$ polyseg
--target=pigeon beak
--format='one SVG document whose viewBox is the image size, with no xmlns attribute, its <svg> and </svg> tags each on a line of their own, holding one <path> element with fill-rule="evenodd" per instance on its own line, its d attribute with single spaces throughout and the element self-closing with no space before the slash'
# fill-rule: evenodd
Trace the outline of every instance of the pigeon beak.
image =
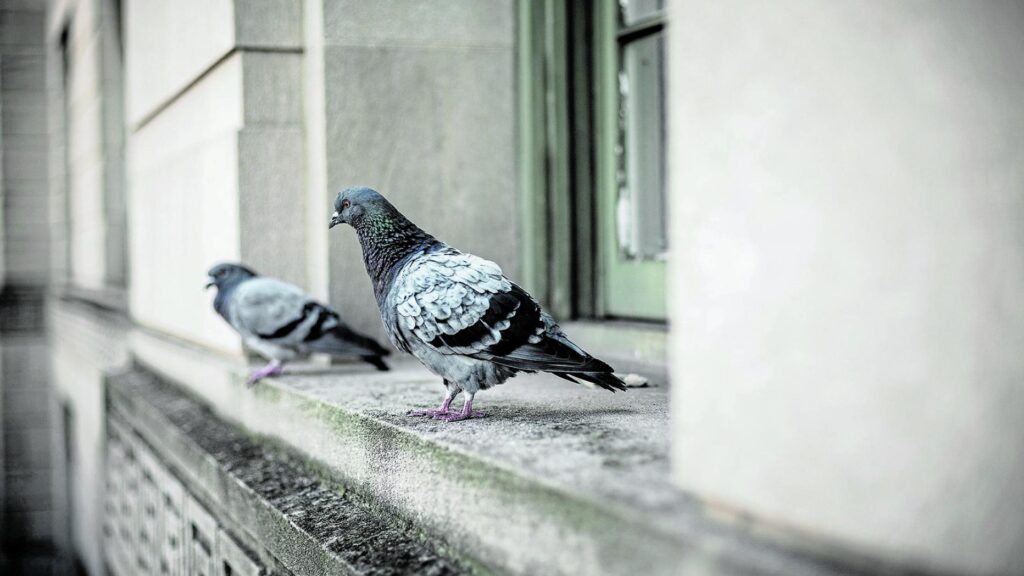
<svg viewBox="0 0 1024 576">
<path fill-rule="evenodd" d="M 339 224 L 342 223 L 341 217 L 336 210 L 332 215 L 332 217 L 330 221 L 329 228 L 330 229 Z"/>
<path fill-rule="evenodd" d="M 216 284 L 212 277 L 208 277 L 207 279 L 207 283 L 205 285 L 205 289 L 208 289 Z"/>
</svg>

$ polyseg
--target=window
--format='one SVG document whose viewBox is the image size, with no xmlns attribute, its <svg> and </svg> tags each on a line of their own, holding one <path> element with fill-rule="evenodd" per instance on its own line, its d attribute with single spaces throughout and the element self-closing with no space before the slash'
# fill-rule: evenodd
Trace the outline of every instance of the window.
<svg viewBox="0 0 1024 576">
<path fill-rule="evenodd" d="M 599 251 L 602 265 L 603 309 L 607 315 L 649 319 L 665 319 L 665 256 L 667 250 L 664 107 L 664 45 L 662 0 L 622 0 L 618 3 L 602 2 L 598 19 L 597 102 L 599 107 L 598 176 Z"/>
<path fill-rule="evenodd" d="M 105 11 L 101 29 L 104 46 L 102 99 L 104 103 L 105 173 L 104 216 L 106 225 L 105 244 L 105 278 L 108 286 L 127 288 L 128 278 L 127 227 L 125 145 L 124 79 L 123 9 L 121 0 L 115 0 L 105 5 Z"/>
<path fill-rule="evenodd" d="M 526 283 L 561 317 L 612 318 L 661 321 L 665 320 L 665 261 L 668 245 L 666 218 L 664 0 L 547 0 L 535 3 L 521 3 L 519 40 L 520 162 L 524 201 Z"/>
<path fill-rule="evenodd" d="M 105 2 L 95 26 L 75 26 L 68 22 L 60 38 L 63 99 L 62 106 L 64 162 L 65 256 L 64 271 L 69 285 L 81 295 L 94 299 L 123 301 L 123 291 L 127 284 L 127 245 L 123 94 L 123 58 L 121 1 Z M 96 45 L 95 50 L 82 47 Z"/>
</svg>

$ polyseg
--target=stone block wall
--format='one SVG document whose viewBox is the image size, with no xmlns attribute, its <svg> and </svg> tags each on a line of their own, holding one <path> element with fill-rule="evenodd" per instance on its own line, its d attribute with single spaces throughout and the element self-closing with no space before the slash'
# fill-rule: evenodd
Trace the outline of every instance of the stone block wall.
<svg viewBox="0 0 1024 576">
<path fill-rule="evenodd" d="M 53 489 L 55 452 L 52 448 L 55 430 L 55 415 L 49 410 L 52 393 L 48 386 L 49 348 L 41 331 L 34 334 L 13 335 L 8 332 L 0 333 L 0 423 L 2 427 L 0 492 L 0 532 L 3 536 L 0 546 L 18 551 L 34 551 L 49 554 L 54 550 L 55 543 L 64 536 L 64 517 L 55 500 Z"/>
<path fill-rule="evenodd" d="M 53 484 L 56 506 L 63 514 L 62 522 L 64 533 L 70 535 L 64 550 L 91 574 L 101 573 L 104 563 L 100 539 L 103 515 L 102 495 L 106 479 L 105 451 L 106 431 L 105 387 L 103 381 L 105 371 L 124 364 L 127 359 L 127 338 L 128 322 L 121 313 L 99 309 L 94 304 L 73 299 L 49 298 L 47 316 L 51 346 L 49 362 L 50 378 L 51 409 L 59 418 L 56 434 Z"/>
<path fill-rule="evenodd" d="M 39 3 L 0 0 L 0 555 L 9 554 L 17 561 L 31 562 L 52 557 L 66 534 L 64 518 L 54 491 L 57 426 L 58 415 L 51 410 L 52 391 L 49 385 L 50 350 L 45 333 L 45 289 L 49 276 L 47 126 L 44 25 L 46 7 Z"/>
<path fill-rule="evenodd" d="M 0 188 L 2 224 L 0 270 L 4 284 L 43 285 L 49 277 L 48 205 L 47 201 L 48 167 L 45 58 L 46 54 L 44 39 L 45 6 L 4 1 L 0 3 Z"/>
<path fill-rule="evenodd" d="M 340 189 L 353 185 L 374 185 L 413 221 L 444 241 L 498 263 L 511 278 L 519 277 L 518 204 L 515 181 L 514 69 L 515 3 L 506 1 L 486 2 L 463 0 L 445 3 L 322 1 L 324 125 L 309 128 L 324 131 L 327 191 L 319 191 L 324 223 L 329 217 L 328 205 Z M 384 337 L 354 232 L 345 227 L 333 229 L 328 237 L 330 294 L 333 301 L 346 303 L 346 313 L 357 328 Z"/>
<path fill-rule="evenodd" d="M 130 243 L 132 247 L 130 301 L 133 318 L 146 328 L 236 355 L 241 351 L 238 340 L 209 307 L 210 296 L 202 290 L 206 270 L 217 261 L 242 260 L 260 271 L 302 284 L 305 278 L 305 205 L 302 109 L 300 9 L 298 0 L 267 2 L 127 2 L 126 71 L 130 198 Z M 182 43 L 185 30 L 190 41 Z"/>
</svg>

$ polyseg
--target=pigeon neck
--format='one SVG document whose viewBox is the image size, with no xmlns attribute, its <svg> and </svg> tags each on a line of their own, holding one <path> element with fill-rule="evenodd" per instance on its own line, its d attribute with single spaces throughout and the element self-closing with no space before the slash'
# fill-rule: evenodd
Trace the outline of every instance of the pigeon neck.
<svg viewBox="0 0 1024 576">
<path fill-rule="evenodd" d="M 237 287 L 244 281 L 249 279 L 249 277 L 241 277 L 228 280 L 222 285 L 218 287 L 216 296 L 214 302 L 215 311 L 224 318 L 228 319 L 228 305 L 232 294 Z"/>
<path fill-rule="evenodd" d="M 375 295 L 379 301 L 393 277 L 397 272 L 402 261 L 411 255 L 438 243 L 436 239 L 419 228 L 397 213 L 386 219 L 364 221 L 357 229 L 367 271 L 373 281 Z"/>
</svg>

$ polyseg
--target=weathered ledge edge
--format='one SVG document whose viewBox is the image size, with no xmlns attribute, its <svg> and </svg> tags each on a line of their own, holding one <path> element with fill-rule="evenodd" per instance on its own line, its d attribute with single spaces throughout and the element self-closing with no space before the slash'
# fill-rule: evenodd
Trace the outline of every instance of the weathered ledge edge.
<svg viewBox="0 0 1024 576">
<path fill-rule="evenodd" d="M 189 492 L 217 517 L 218 521 L 274 574 L 282 569 L 299 574 L 388 575 L 427 573 L 438 576 L 480 572 L 470 559 L 455 558 L 443 543 L 429 539 L 408 523 L 368 506 L 366 502 L 332 482 L 286 449 L 256 441 L 215 416 L 207 407 L 145 369 L 136 366 L 106 376 L 108 417 L 118 429 L 126 427 L 139 437 L 188 488 Z"/>
<path fill-rule="evenodd" d="M 289 378 L 269 381 L 246 391 L 242 367 L 187 345 L 139 332 L 133 340 L 138 362 L 154 369 L 206 403 L 220 416 L 250 431 L 296 450 L 380 506 L 445 540 L 461 554 L 490 570 L 520 574 L 635 574 L 676 574 L 692 570 L 725 574 L 917 574 L 920 569 L 802 537 L 781 539 L 741 517 L 725 523 L 708 518 L 697 503 L 652 520 L 649 514 L 574 494 L 541 478 L 522 474 L 447 444 L 425 439 L 377 413 L 322 400 L 317 393 L 295 387 L 296 382 L 318 382 L 318 386 L 358 385 L 364 391 L 376 377 L 373 373 Z M 406 382 L 412 387 L 428 384 L 420 376 Z"/>
</svg>

